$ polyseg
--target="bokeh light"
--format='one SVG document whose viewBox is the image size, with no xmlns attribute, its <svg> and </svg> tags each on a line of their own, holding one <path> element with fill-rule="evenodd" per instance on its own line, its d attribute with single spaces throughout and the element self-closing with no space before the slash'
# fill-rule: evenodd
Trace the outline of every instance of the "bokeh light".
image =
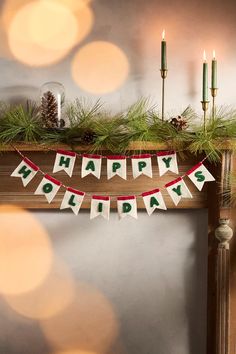
<svg viewBox="0 0 236 354">
<path fill-rule="evenodd" d="M 79 8 L 75 13 L 76 19 L 77 17 L 78 26 L 77 43 L 81 42 L 90 32 L 92 28 L 94 21 L 94 16 L 92 11 L 89 7 L 85 6 L 83 6 Z"/>
<path fill-rule="evenodd" d="M 25 64 L 31 66 L 44 66 L 51 65 L 65 58 L 74 46 L 78 44 L 91 30 L 93 23 L 93 14 L 90 8 L 85 4 L 76 8 L 72 6 L 72 2 L 67 4 L 64 2 L 53 0 L 45 0 L 29 2 L 24 0 L 20 8 L 12 3 L 3 9 L 2 20 L 6 28 L 8 40 L 8 44 L 12 54 L 16 59 Z"/>
<path fill-rule="evenodd" d="M 26 17 L 28 22 L 29 34 L 32 41 L 42 47 L 55 50 L 63 50 L 67 53 L 77 42 L 78 24 L 73 12 L 63 5 L 50 1 L 44 1 L 29 4 L 22 9 L 22 17 Z"/>
<path fill-rule="evenodd" d="M 123 84 L 127 77 L 129 72 L 129 63 L 127 58 L 123 51 L 117 46 L 112 43 L 103 41 L 97 41 L 88 44 L 81 48 L 74 57 L 72 64 L 72 75 L 75 82 L 84 90 L 96 94 L 103 94 L 111 92 L 119 88 Z"/>
<path fill-rule="evenodd" d="M 23 0 L 19 1 L 13 0 L 7 0 L 2 4 L 1 13 L 1 21 L 5 30 L 8 31 L 10 24 L 12 20 L 18 11 L 27 4 L 33 1 L 31 0 Z"/>
<path fill-rule="evenodd" d="M 71 350 L 61 351 L 53 353 L 54 354 L 103 354 L 101 353 L 97 353 L 89 351 L 86 351 L 78 349 L 73 349 L 75 350 Z"/>
<path fill-rule="evenodd" d="M 26 317 L 34 319 L 43 319 L 51 317 L 63 310 L 73 301 L 74 291 L 74 281 L 66 266 L 60 260 L 55 260 L 52 266 L 51 271 L 48 276 L 41 285 L 32 291 L 18 295 L 4 295 L 4 299 L 13 310 Z"/>
<path fill-rule="evenodd" d="M 88 285 L 79 283 L 76 288 L 74 299 L 72 303 L 56 316 L 53 317 L 46 320 L 41 320 L 40 325 L 43 332 L 52 347 L 61 351 L 78 348 L 81 353 L 97 353 L 101 354 L 106 352 L 116 338 L 118 331 L 118 326 L 116 318 L 110 303 L 105 297 L 105 296 L 96 289 Z"/>
<path fill-rule="evenodd" d="M 76 13 L 77 11 L 81 10 L 81 8 L 90 4 L 91 2 L 91 0 L 50 0 L 50 1 L 58 3 L 67 7 L 72 11 Z M 39 0 L 42 1 L 49 1 L 47 0 Z"/>
<path fill-rule="evenodd" d="M 7 35 L 10 23 L 15 14 L 22 6 L 33 0 L 23 0 L 19 1 L 11 0 L 4 0 L 6 1 L 2 1 L 1 5 L 0 20 L 0 56 L 4 58 L 7 58 L 14 59 L 14 58 L 9 48 Z"/>
<path fill-rule="evenodd" d="M 46 231 L 36 218 L 29 212 L 14 206 L 0 206 L 0 222 L 1 226 L 0 239 L 0 291 L 4 294 L 20 294 L 32 290 L 41 284 L 47 276 L 50 270 L 52 261 L 52 249 L 50 241 Z"/>
<path fill-rule="evenodd" d="M 73 45 L 77 34 L 77 23 L 72 13 L 67 10 L 64 6 L 60 5 L 37 2 L 31 2 L 20 9 L 11 21 L 8 33 L 8 40 L 10 49 L 12 53 L 17 59 L 25 64 L 32 66 L 40 66 L 49 65 L 58 61 L 65 57 Z M 72 31 L 72 35 L 64 35 L 63 30 L 66 34 Z M 69 37 L 70 39 L 68 45 L 66 41 Z M 42 26 L 42 18 L 45 25 Z M 67 24 L 67 28 L 64 28 L 65 24 Z M 49 27 L 53 28 L 51 31 Z M 49 48 L 51 43 L 52 47 Z"/>
</svg>

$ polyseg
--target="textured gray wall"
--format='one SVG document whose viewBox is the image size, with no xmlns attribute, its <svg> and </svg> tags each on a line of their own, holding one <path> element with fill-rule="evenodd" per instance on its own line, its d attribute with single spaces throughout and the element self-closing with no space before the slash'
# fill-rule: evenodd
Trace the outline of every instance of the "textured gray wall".
<svg viewBox="0 0 236 354">
<path fill-rule="evenodd" d="M 168 211 L 148 217 L 145 212 L 140 212 L 138 221 L 134 220 L 118 221 L 117 213 L 112 213 L 110 222 L 98 219 L 90 222 L 87 212 L 81 212 L 77 218 L 70 213 L 36 212 L 34 214 L 46 229 L 53 243 L 53 250 L 58 262 L 64 262 L 77 288 L 74 301 L 57 314 L 46 320 L 36 321 L 29 320 L 17 314 L 2 299 L 0 322 L 0 342 L 1 354 L 42 354 L 61 353 L 53 348 L 66 345 L 78 350 L 74 354 L 167 354 L 196 354 L 205 354 L 206 328 L 206 283 L 207 261 L 207 211 Z M 51 290 L 40 290 L 43 284 L 33 292 L 20 297 L 26 297 L 29 307 L 35 306 L 35 291 L 40 293 L 37 305 L 45 302 L 45 298 L 52 296 Z M 17 309 L 22 308 L 16 296 L 13 301 Z M 58 292 L 54 299 L 54 303 L 62 295 Z M 67 281 L 61 291 L 67 292 Z M 60 272 L 59 279 L 63 279 L 64 273 Z"/>
</svg>

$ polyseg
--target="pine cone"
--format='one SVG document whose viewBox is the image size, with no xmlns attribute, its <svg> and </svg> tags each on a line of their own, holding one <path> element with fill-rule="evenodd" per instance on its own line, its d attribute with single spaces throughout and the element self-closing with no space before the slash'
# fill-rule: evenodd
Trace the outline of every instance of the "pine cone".
<svg viewBox="0 0 236 354">
<path fill-rule="evenodd" d="M 60 119 L 59 123 L 59 127 L 62 128 L 66 127 L 65 126 L 65 120 L 64 119 Z"/>
<path fill-rule="evenodd" d="M 83 144 L 89 144 L 87 145 L 94 143 L 95 140 L 97 136 L 94 132 L 95 131 L 89 130 L 85 130 L 83 134 L 81 140 Z"/>
<path fill-rule="evenodd" d="M 170 124 L 174 126 L 176 130 L 181 131 L 187 129 L 188 126 L 186 118 L 182 116 L 179 116 L 171 118 L 170 123 Z"/>
<path fill-rule="evenodd" d="M 42 99 L 42 103 L 41 107 L 43 126 L 46 128 L 57 128 L 58 126 L 58 105 L 57 101 L 55 97 L 51 91 L 47 91 L 43 96 Z"/>
</svg>

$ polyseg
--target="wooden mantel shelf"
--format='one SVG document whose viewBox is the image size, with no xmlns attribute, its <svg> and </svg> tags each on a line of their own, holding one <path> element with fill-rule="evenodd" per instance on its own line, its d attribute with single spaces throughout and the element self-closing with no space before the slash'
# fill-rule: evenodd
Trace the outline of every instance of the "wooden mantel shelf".
<svg viewBox="0 0 236 354">
<path fill-rule="evenodd" d="M 66 144 L 51 144 L 29 143 L 18 143 L 8 144 L 4 144 L 0 145 L 0 151 L 4 151 L 8 152 L 16 150 L 13 148 L 15 147 L 22 151 L 30 151 L 34 152 L 47 151 L 47 149 L 57 150 L 58 149 L 72 150 L 72 147 Z M 131 142 L 127 150 L 133 151 L 137 151 L 141 150 L 146 151 L 159 150 L 163 150 L 168 148 L 168 144 L 166 143 L 143 142 L 137 142 Z M 91 146 L 87 145 L 74 145 L 73 150 L 78 151 L 89 151 L 91 150 Z M 106 149 L 101 149 L 102 152 Z"/>
<path fill-rule="evenodd" d="M 70 145 L 59 143 L 61 144 L 50 144 L 34 142 L 25 143 L 21 142 L 10 144 L 0 144 L 0 152 L 6 151 L 7 152 L 14 151 L 14 147 L 15 147 L 22 151 L 30 151 L 34 152 L 47 151 L 48 149 L 55 150 L 59 149 L 72 150 L 72 148 Z M 130 142 L 127 151 L 145 151 L 166 150 L 172 150 L 169 144 L 165 142 L 160 143 L 160 142 L 139 141 Z M 233 146 L 235 149 L 236 140 L 230 139 L 224 141 L 223 145 L 221 140 L 219 140 L 218 148 L 221 150 L 232 150 Z M 73 150 L 78 151 L 85 152 L 91 151 L 91 145 L 73 145 Z M 101 148 L 100 151 L 105 151 L 106 149 Z"/>
</svg>

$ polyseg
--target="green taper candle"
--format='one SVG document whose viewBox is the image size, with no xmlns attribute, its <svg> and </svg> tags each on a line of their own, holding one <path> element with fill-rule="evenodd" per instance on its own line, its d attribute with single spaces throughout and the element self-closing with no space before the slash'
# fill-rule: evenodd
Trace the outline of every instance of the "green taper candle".
<svg viewBox="0 0 236 354">
<path fill-rule="evenodd" d="M 165 31 L 164 29 L 162 33 L 161 50 L 161 70 L 167 70 L 167 45 L 165 39 Z"/>
<path fill-rule="evenodd" d="M 211 79 L 211 87 L 212 89 L 216 89 L 217 87 L 217 62 L 215 54 L 215 49 L 213 52 L 212 66 Z"/>
<path fill-rule="evenodd" d="M 208 64 L 206 60 L 206 54 L 204 49 L 204 53 L 203 58 L 204 58 L 203 67 L 203 84 L 202 97 L 202 101 L 204 102 L 208 101 Z"/>
</svg>

